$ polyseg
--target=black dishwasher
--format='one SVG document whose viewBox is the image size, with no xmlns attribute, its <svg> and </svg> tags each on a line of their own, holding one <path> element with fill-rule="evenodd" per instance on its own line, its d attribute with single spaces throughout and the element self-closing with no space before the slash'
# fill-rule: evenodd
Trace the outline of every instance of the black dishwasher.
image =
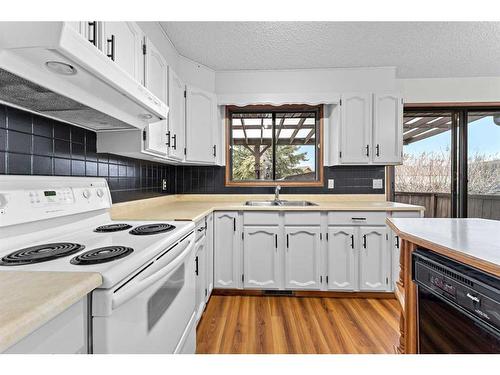
<svg viewBox="0 0 500 375">
<path fill-rule="evenodd" d="M 500 353 L 500 279 L 491 275 L 423 249 L 417 249 L 413 254 L 413 280 L 417 284 L 418 304 L 418 338 L 419 353 L 426 354 Z"/>
</svg>

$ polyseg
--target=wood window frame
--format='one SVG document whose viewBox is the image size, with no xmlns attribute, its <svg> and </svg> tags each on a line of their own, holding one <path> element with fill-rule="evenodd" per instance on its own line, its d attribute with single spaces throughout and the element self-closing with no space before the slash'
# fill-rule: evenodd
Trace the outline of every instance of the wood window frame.
<svg viewBox="0 0 500 375">
<path fill-rule="evenodd" d="M 323 118 L 324 110 L 323 105 L 314 105 L 316 106 L 297 104 L 289 104 L 287 105 L 274 106 L 272 105 L 259 105 L 237 106 L 228 105 L 225 109 L 225 134 L 226 132 L 225 143 L 226 162 L 225 171 L 225 186 L 234 187 L 259 187 L 272 186 L 307 187 L 324 187 L 324 172 L 323 159 L 324 155 L 323 142 L 324 135 L 323 131 L 324 117 Z M 231 118 L 230 114 L 233 112 L 243 112 L 241 111 L 252 112 L 271 112 L 318 111 L 319 120 L 317 135 L 318 139 L 316 144 L 318 149 L 316 160 L 316 167 L 318 170 L 318 179 L 314 181 L 285 181 L 279 180 L 269 181 L 250 180 L 252 181 L 235 181 L 231 180 L 231 139 L 232 135 L 231 128 Z"/>
</svg>

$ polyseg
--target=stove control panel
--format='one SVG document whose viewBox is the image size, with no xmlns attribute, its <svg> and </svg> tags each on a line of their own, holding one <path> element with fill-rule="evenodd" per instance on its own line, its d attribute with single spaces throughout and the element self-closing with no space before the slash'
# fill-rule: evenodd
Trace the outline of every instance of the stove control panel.
<svg viewBox="0 0 500 375">
<path fill-rule="evenodd" d="M 77 214 L 92 211 L 110 209 L 112 202 L 108 186 L 106 180 L 99 178 L 57 177 L 33 176 L 0 176 L 0 228 L 5 226 Z"/>
</svg>

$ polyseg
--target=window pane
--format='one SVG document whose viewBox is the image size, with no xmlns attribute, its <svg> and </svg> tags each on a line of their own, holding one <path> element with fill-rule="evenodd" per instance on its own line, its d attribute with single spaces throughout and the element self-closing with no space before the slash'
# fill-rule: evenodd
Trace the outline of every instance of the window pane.
<svg viewBox="0 0 500 375">
<path fill-rule="evenodd" d="M 314 112 L 310 113 L 302 113 L 280 113 L 276 115 L 276 126 L 275 130 L 277 143 L 276 148 L 276 180 L 291 181 L 312 181 L 316 180 L 316 145 L 315 141 L 316 125 L 316 115 Z"/>
<path fill-rule="evenodd" d="M 425 206 L 425 217 L 451 217 L 451 131 L 452 121 L 450 112 L 413 112 L 409 111 L 404 113 L 403 138 L 403 164 L 395 167 L 395 201 L 403 203 L 408 203 Z"/>
<path fill-rule="evenodd" d="M 233 136 L 232 145 L 232 177 L 234 181 L 273 180 L 272 139 L 272 113 L 232 113 L 232 132 Z"/>
<path fill-rule="evenodd" d="M 468 217 L 475 218 L 482 218 L 500 220 L 500 112 L 469 112 L 468 123 Z"/>
</svg>

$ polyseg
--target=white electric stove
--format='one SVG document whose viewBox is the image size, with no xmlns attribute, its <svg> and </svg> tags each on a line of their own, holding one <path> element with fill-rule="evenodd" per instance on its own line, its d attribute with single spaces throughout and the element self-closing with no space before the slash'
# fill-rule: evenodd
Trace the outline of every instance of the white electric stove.
<svg viewBox="0 0 500 375">
<path fill-rule="evenodd" d="M 106 180 L 97 178 L 17 176 L 7 176 L 0 176 L 0 271 L 44 271 L 97 272 L 102 275 L 103 283 L 92 295 L 89 321 L 90 351 L 97 353 L 195 353 L 195 278 L 193 249 L 194 245 L 194 223 L 185 221 L 113 221 L 110 216 L 111 198 Z"/>
</svg>

